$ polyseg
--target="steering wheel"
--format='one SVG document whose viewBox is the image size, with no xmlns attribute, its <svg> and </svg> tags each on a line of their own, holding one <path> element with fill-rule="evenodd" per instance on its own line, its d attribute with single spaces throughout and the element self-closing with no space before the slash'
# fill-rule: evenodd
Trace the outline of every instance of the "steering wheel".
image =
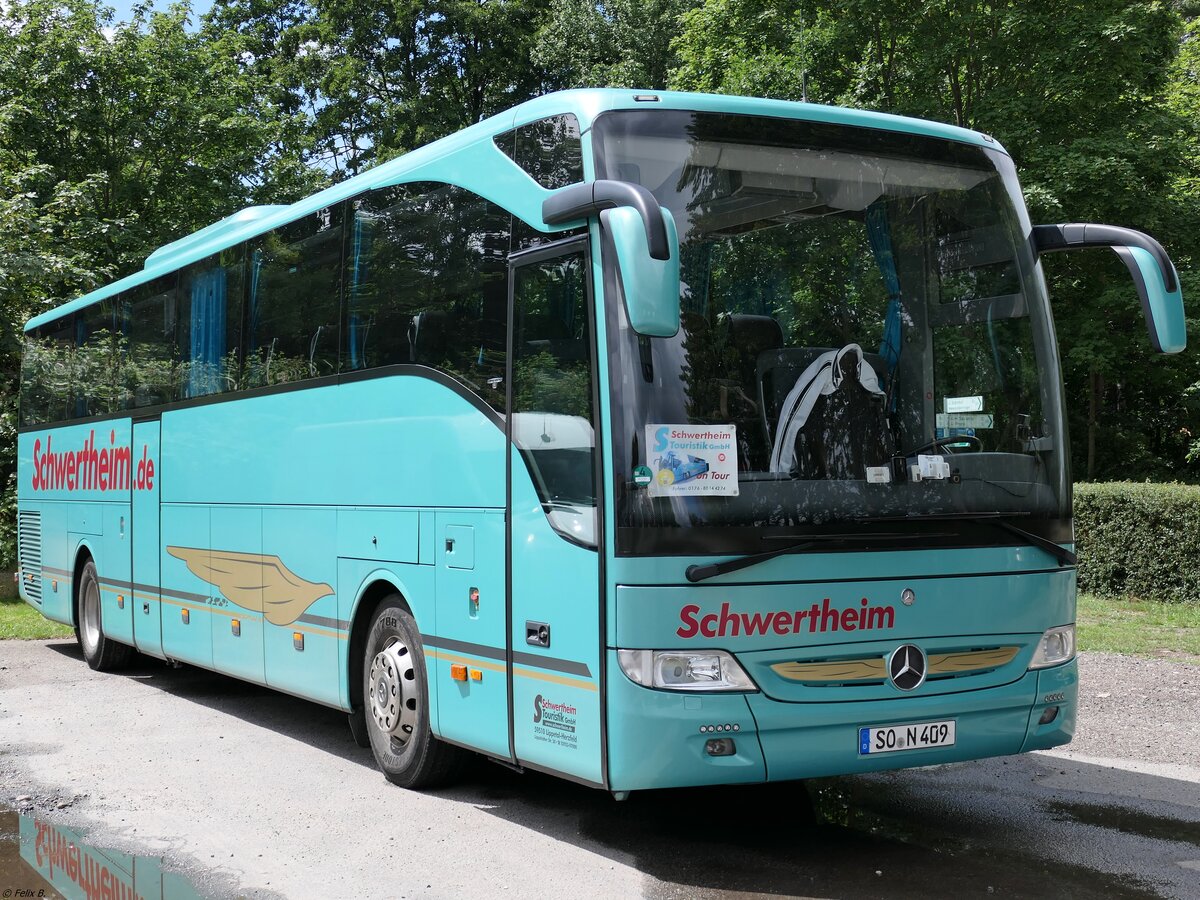
<svg viewBox="0 0 1200 900">
<path fill-rule="evenodd" d="M 947 445 L 962 443 L 970 444 L 970 452 L 983 452 L 984 446 L 982 440 L 975 435 L 963 434 L 949 435 L 937 438 L 908 452 L 904 456 L 913 456 L 942 447 L 953 453 L 959 451 L 952 449 Z"/>
</svg>

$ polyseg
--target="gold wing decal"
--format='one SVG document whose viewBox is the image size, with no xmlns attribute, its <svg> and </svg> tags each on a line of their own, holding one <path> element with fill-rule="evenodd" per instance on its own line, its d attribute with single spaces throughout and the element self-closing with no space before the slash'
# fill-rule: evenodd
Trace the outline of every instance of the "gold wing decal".
<svg viewBox="0 0 1200 900">
<path fill-rule="evenodd" d="M 296 621 L 316 600 L 335 593 L 329 584 L 308 582 L 294 573 L 276 556 L 173 546 L 167 546 L 167 553 L 185 562 L 190 571 L 200 579 L 218 588 L 221 594 L 240 607 L 263 614 L 267 621 L 275 625 L 288 625 Z"/>
</svg>

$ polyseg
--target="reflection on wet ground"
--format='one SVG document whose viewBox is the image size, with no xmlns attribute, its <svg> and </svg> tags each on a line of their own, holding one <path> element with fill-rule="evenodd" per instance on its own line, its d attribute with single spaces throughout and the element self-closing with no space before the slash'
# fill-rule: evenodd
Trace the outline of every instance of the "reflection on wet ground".
<svg viewBox="0 0 1200 900">
<path fill-rule="evenodd" d="M 715 899 L 753 895 L 853 898 L 1008 897 L 1147 898 L 1164 896 L 1155 885 L 1063 861 L 1047 847 L 1042 853 L 1012 833 L 1021 826 L 1012 820 L 990 821 L 979 815 L 983 796 L 968 797 L 962 811 L 937 810 L 929 798 L 912 798 L 892 779 L 868 777 L 823 779 L 811 782 L 635 793 L 623 804 L 586 789 L 563 785 L 545 776 L 529 774 L 518 780 L 494 779 L 492 785 L 481 787 L 485 807 L 501 817 L 544 822 L 556 813 L 568 821 L 578 814 L 580 844 L 628 861 L 661 883 L 648 887 L 648 896 Z M 1104 821 L 1104 807 L 1070 807 L 1070 814 L 1109 829 L 1131 828 L 1135 817 Z M 1154 827 L 1171 828 L 1168 841 L 1189 841 L 1173 820 L 1154 820 L 1153 827 L 1141 817 L 1139 835 Z M 513 817 L 512 801 L 542 807 Z"/>
<path fill-rule="evenodd" d="M 178 874 L 163 869 L 164 859 L 129 855 L 115 850 L 92 846 L 82 841 L 75 830 L 37 818 L 35 814 L 15 811 L 0 805 L 0 894 L 5 898 L 89 898 L 125 900 L 200 900 L 201 896 L 187 880 Z"/>
<path fill-rule="evenodd" d="M 1124 807 L 1078 803 L 1052 802 L 1046 806 L 1053 813 L 1077 822 L 1153 839 L 1191 843 L 1200 849 L 1200 823 L 1182 821 L 1176 818 L 1156 816 Z"/>
<path fill-rule="evenodd" d="M 460 891 L 460 896 L 613 896 L 599 888 L 608 869 L 637 870 L 645 896 L 707 900 L 761 896 L 929 898 L 945 897 L 1200 898 L 1200 784 L 1164 774 L 1038 754 L 801 783 L 640 792 L 618 803 L 609 794 L 532 772 L 523 775 L 480 761 L 462 784 L 416 799 L 382 781 L 368 752 L 352 744 L 342 713 L 213 674 L 147 666 L 125 677 L 139 689 L 152 687 L 200 712 L 215 709 L 224 717 L 217 741 L 246 724 L 281 738 L 275 748 L 315 747 L 327 755 L 309 763 L 339 773 L 329 790 L 343 790 L 345 826 L 333 826 L 318 846 L 296 841 L 279 850 L 266 832 L 242 831 L 248 856 L 241 883 L 268 885 L 282 872 L 278 860 L 306 847 L 304 875 L 327 884 L 356 875 L 354 896 L 446 896 L 436 879 L 445 867 L 471 865 L 469 841 L 489 837 L 503 845 L 504 865 L 487 870 L 492 890 Z M 137 874 L 136 893 L 147 899 L 230 895 L 227 872 L 189 868 L 192 883 L 162 870 L 161 859 L 135 859 L 109 851 L 69 850 L 50 871 L 46 847 L 82 847 L 75 832 L 0 808 L 0 889 L 45 889 L 48 896 L 88 897 L 79 879 L 96 878 L 97 864 L 127 880 Z M 348 842 L 361 842 L 366 829 L 396 826 L 395 807 L 420 810 L 419 830 L 409 829 L 416 842 L 396 855 L 387 849 L 357 866 L 346 865 Z M 328 796 L 295 796 L 295 811 L 317 830 L 331 818 Z M 195 853 L 197 823 L 182 823 L 171 829 L 172 841 Z M 575 887 L 573 866 L 586 866 L 589 890 Z M 250 792 L 243 802 L 279 805 L 271 794 Z M 295 878 L 287 886 L 296 897 L 316 895 Z M 388 873 L 397 875 L 397 890 L 378 889 Z M 288 825 L 270 814 L 262 818 L 279 832 Z M 41 752 L 35 742 L 23 740 L 21 754 Z M 404 876 L 415 858 L 419 884 Z M 86 787 L 103 804 L 103 794 L 90 779 Z M 567 854 L 569 865 L 554 855 L 564 849 L 586 851 Z M 61 654 L 78 662 L 73 646 Z"/>
</svg>

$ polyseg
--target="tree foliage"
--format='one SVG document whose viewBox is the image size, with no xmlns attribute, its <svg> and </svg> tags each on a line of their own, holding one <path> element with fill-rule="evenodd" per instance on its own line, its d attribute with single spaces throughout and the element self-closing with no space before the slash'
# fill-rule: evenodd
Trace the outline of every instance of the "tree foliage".
<svg viewBox="0 0 1200 900">
<path fill-rule="evenodd" d="M 1034 221 L 1095 221 L 1141 228 L 1162 239 L 1183 274 L 1185 296 L 1194 324 L 1198 281 L 1190 272 L 1198 256 L 1200 197 L 1196 192 L 1197 59 L 1194 22 L 1187 26 L 1171 4 L 1122 0 L 1068 0 L 1050 5 L 1014 0 L 839 0 L 709 0 L 685 14 L 675 45 L 680 61 L 671 78 L 672 87 L 799 99 L 807 72 L 809 99 L 944 121 L 992 134 L 1013 154 Z M 1088 478 L 1194 478 L 1200 475 L 1197 355 L 1163 358 L 1151 353 L 1133 286 L 1124 267 L 1105 250 L 1046 258 L 1066 384 L 1076 475 Z"/>
<path fill-rule="evenodd" d="M 262 198 L 292 199 L 310 191 L 325 178 L 300 164 L 291 118 L 241 69 L 235 36 L 203 36 L 187 29 L 191 9 L 184 3 L 158 14 L 139 7 L 128 24 L 113 25 L 111 12 L 89 0 L 11 0 L 0 7 L 0 360 L 0 474 L 5 508 L 12 509 L 16 402 L 22 324 L 31 316 L 137 268 L 149 251 Z M 12 566 L 11 517 L 3 518 L 0 566 Z"/>
<path fill-rule="evenodd" d="M 11 510 L 15 395 L 21 323 L 31 315 L 140 266 L 146 252 L 253 202 L 287 202 L 545 91 L 578 86 L 670 87 L 831 103 L 932 118 L 991 133 L 1013 154 L 1034 221 L 1101 221 L 1145 229 L 1160 238 L 1177 261 L 1195 332 L 1200 260 L 1200 31 L 1195 4 L 1154 0 L 770 0 L 425 0 L 364 4 L 341 0 L 221 0 L 198 21 L 186 1 L 159 13 L 142 5 L 122 24 L 97 0 L 8 0 L 0 9 L 0 483 L 8 485 L 2 501 Z M 1070 409 L 1076 476 L 1200 479 L 1200 353 L 1164 358 L 1151 353 L 1128 274 L 1112 255 L 1100 250 L 1046 259 Z"/>
</svg>

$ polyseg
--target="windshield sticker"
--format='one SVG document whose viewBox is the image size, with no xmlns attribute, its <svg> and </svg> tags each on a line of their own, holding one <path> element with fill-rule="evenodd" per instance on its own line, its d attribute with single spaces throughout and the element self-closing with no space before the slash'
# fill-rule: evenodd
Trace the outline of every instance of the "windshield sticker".
<svg viewBox="0 0 1200 900">
<path fill-rule="evenodd" d="M 711 495 L 738 496 L 736 427 L 732 425 L 710 425 L 700 426 L 651 424 L 646 426 L 646 444 L 653 477 L 647 491 L 651 497 L 668 496 Z"/>
<path fill-rule="evenodd" d="M 944 408 L 946 413 L 961 413 L 982 412 L 984 408 L 982 396 L 969 396 L 965 397 L 944 397 Z"/>
<path fill-rule="evenodd" d="M 936 417 L 936 427 L 940 429 L 992 429 L 994 424 L 994 418 L 993 414 L 975 413 L 959 413 L 955 414 L 939 413 Z"/>
</svg>

